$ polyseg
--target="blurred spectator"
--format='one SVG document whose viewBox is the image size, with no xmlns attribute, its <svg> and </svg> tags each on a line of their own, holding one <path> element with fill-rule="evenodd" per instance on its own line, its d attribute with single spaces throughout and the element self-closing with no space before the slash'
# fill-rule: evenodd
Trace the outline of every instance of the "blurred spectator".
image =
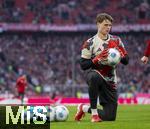
<svg viewBox="0 0 150 129">
<path fill-rule="evenodd" d="M 47 23 L 59 25 L 65 25 L 84 24 L 91 24 L 95 23 L 95 19 L 94 19 L 97 14 L 97 13 L 104 12 L 110 13 L 115 19 L 115 23 L 118 24 L 143 23 L 150 23 L 150 13 L 149 5 L 150 7 L 150 2 L 146 0 L 114 0 L 109 1 L 107 0 L 100 0 L 96 1 L 90 0 L 0 0 L 0 22 L 4 22 L 23 23 L 34 23 L 32 24 L 42 23 L 46 24 Z"/>
<path fill-rule="evenodd" d="M 91 34 L 79 33 L 66 34 L 60 33 L 62 34 L 40 33 L 36 33 L 28 34 L 22 33 L 6 34 L 6 33 L 0 36 L 0 77 L 0 86 L 1 92 L 10 91 L 8 92 L 14 93 L 14 87 L 16 79 L 19 75 L 26 74 L 29 84 L 29 86 L 32 90 L 33 93 L 37 87 L 37 86 L 41 86 L 42 93 L 56 92 L 57 95 L 73 96 L 72 92 L 76 92 L 80 87 L 84 92 L 87 89 L 85 80 L 84 79 L 83 71 L 81 71 L 78 61 L 80 57 L 80 50 L 82 42 L 91 37 Z M 150 93 L 150 68 L 149 64 L 145 66 L 140 62 L 140 58 L 143 53 L 146 44 L 143 42 L 150 37 L 150 35 L 145 33 L 131 33 L 126 35 L 122 34 L 120 35 L 129 53 L 130 58 L 130 62 L 128 66 L 124 67 L 121 65 L 118 66 L 118 87 L 120 93 L 129 92 L 138 93 L 136 92 Z M 28 94 L 31 94 L 31 91 L 28 91 Z M 73 55 L 73 51 L 75 52 L 75 56 Z M 76 63 L 74 68 L 73 63 Z M 75 43 L 74 47 L 71 46 Z"/>
</svg>

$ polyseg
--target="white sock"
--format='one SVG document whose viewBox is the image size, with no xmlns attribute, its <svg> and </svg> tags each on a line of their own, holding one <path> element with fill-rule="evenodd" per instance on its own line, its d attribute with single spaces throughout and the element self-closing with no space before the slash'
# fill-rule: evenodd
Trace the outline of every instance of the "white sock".
<svg viewBox="0 0 150 129">
<path fill-rule="evenodd" d="M 83 112 L 87 113 L 90 107 L 89 105 L 83 105 L 82 110 L 83 108 Z"/>
<path fill-rule="evenodd" d="M 92 116 L 93 115 L 98 115 L 97 109 L 91 109 Z"/>
</svg>

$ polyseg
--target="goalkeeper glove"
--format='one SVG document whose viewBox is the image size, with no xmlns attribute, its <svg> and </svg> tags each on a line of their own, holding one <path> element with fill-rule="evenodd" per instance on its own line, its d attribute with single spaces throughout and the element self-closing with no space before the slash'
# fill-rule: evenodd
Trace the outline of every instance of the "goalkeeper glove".
<svg viewBox="0 0 150 129">
<path fill-rule="evenodd" d="M 106 61 L 108 56 L 108 49 L 104 49 L 101 53 L 94 58 L 93 57 L 92 62 L 96 65 L 97 65 L 101 62 Z"/>
<path fill-rule="evenodd" d="M 121 57 L 124 58 L 127 54 L 126 50 L 123 48 L 123 47 L 119 46 L 115 48 L 120 52 Z"/>
<path fill-rule="evenodd" d="M 119 46 L 119 40 L 110 40 L 108 46 L 108 48 L 115 48 L 119 51 L 122 58 L 124 58 L 127 54 L 126 50 L 121 46 Z"/>
</svg>

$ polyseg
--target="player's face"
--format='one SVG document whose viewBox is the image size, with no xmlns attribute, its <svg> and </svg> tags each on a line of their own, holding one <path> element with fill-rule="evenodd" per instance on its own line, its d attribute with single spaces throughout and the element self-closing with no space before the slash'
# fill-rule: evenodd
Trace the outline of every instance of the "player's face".
<svg viewBox="0 0 150 129">
<path fill-rule="evenodd" d="M 97 23 L 98 31 L 98 33 L 100 33 L 104 35 L 107 35 L 110 31 L 112 27 L 112 25 L 111 21 L 107 20 L 105 20 L 101 23 Z"/>
</svg>

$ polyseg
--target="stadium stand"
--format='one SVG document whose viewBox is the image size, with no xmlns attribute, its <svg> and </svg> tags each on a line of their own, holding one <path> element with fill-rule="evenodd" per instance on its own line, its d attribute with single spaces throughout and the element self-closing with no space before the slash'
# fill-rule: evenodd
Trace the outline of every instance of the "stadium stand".
<svg viewBox="0 0 150 129">
<path fill-rule="evenodd" d="M 1 15 L 0 18 L 0 22 L 21 23 L 28 23 L 39 24 L 37 23 L 48 24 L 66 25 L 81 24 L 91 24 L 95 23 L 95 18 L 96 14 L 100 12 L 104 12 L 111 13 L 115 20 L 115 24 L 127 24 L 132 23 L 130 24 L 138 23 L 145 24 L 150 23 L 150 10 L 149 5 L 150 7 L 150 1 L 148 0 L 135 0 L 137 1 L 129 0 L 113 0 L 109 1 L 103 0 L 96 1 L 90 0 L 81 0 L 83 1 L 77 0 L 41 0 L 0 0 L 1 4 L 0 5 L 0 11 Z"/>
<path fill-rule="evenodd" d="M 15 94 L 15 84 L 16 80 L 19 75 L 26 74 L 29 82 L 29 88 L 27 94 L 28 96 L 35 94 L 34 90 L 38 88 L 37 92 L 41 92 L 41 95 L 51 95 L 68 96 L 68 97 L 77 95 L 78 91 L 87 92 L 87 88 L 84 79 L 83 71 L 81 71 L 79 64 L 81 46 L 83 41 L 95 34 L 93 30 L 91 32 L 84 30 L 84 32 L 79 32 L 75 30 L 77 32 L 64 32 L 66 33 L 57 32 L 58 27 L 68 25 L 84 25 L 88 24 L 95 25 L 95 17 L 97 13 L 104 12 L 110 13 L 114 17 L 116 26 L 121 24 L 123 26 L 127 24 L 134 25 L 138 24 L 141 25 L 149 25 L 150 21 L 150 0 L 110 0 L 112 1 L 102 0 L 97 1 L 89 0 L 19 0 L 0 0 L 0 32 L 5 32 L 0 34 L 0 92 L 2 93 Z M 118 68 L 118 85 L 119 93 L 130 92 L 134 94 L 139 93 L 150 93 L 150 68 L 149 63 L 146 67 L 139 61 L 142 56 L 146 45 L 144 41 L 150 38 L 149 32 L 132 32 L 124 33 L 123 31 L 119 33 L 129 53 L 130 58 L 130 62 L 126 69 L 120 64 Z M 55 24 L 55 32 L 42 32 L 37 29 L 41 27 L 37 26 L 36 31 L 32 32 L 23 32 L 24 30 L 17 32 L 12 31 L 15 27 L 21 27 L 26 29 L 27 26 L 34 25 L 42 25 L 47 23 L 50 27 Z M 13 23 L 16 25 L 8 27 L 9 23 Z M 20 22 L 24 25 L 18 26 Z M 1 29 L 2 24 L 5 29 Z M 42 90 L 38 90 L 40 86 Z M 35 26 L 32 26 L 33 31 Z M 137 31 L 136 27 L 134 30 Z M 8 31 L 9 28 L 11 32 Z"/>
<path fill-rule="evenodd" d="M 72 85 L 75 85 L 75 91 L 81 88 L 83 92 L 87 90 L 86 84 L 84 80 L 84 76 L 82 72 L 78 63 L 80 56 L 80 51 L 82 43 L 85 40 L 89 37 L 95 33 L 89 34 L 80 33 L 78 34 L 74 33 L 70 34 L 63 34 L 39 33 L 27 34 L 23 33 L 19 34 L 18 33 L 12 34 L 5 34 L 1 35 L 0 40 L 0 46 L 1 50 L 0 55 L 0 65 L 1 63 L 0 71 L 1 81 L 0 79 L 1 92 L 5 92 L 7 90 L 11 92 L 15 92 L 14 90 L 15 82 L 18 76 L 22 74 L 27 74 L 30 81 L 30 85 L 34 86 L 38 86 L 38 85 L 43 87 L 43 93 L 45 94 L 46 91 L 53 91 L 57 93 L 55 94 L 67 96 L 72 96 Z M 126 69 L 123 65 L 119 65 L 118 69 L 119 91 L 121 93 L 126 92 L 130 92 L 137 93 L 135 92 L 150 93 L 149 85 L 150 87 L 149 72 L 150 68 L 149 65 L 145 66 L 141 63 L 140 64 L 140 59 L 143 53 L 143 50 L 146 44 L 143 42 L 150 37 L 149 34 L 132 33 L 130 34 L 120 34 L 127 49 L 129 53 L 130 58 L 130 62 Z M 73 62 L 75 62 L 75 68 L 73 71 Z M 73 78 L 72 72 L 74 72 L 75 77 Z M 76 52 L 74 56 L 72 51 Z M 63 92 L 67 90 L 69 92 Z"/>
</svg>

